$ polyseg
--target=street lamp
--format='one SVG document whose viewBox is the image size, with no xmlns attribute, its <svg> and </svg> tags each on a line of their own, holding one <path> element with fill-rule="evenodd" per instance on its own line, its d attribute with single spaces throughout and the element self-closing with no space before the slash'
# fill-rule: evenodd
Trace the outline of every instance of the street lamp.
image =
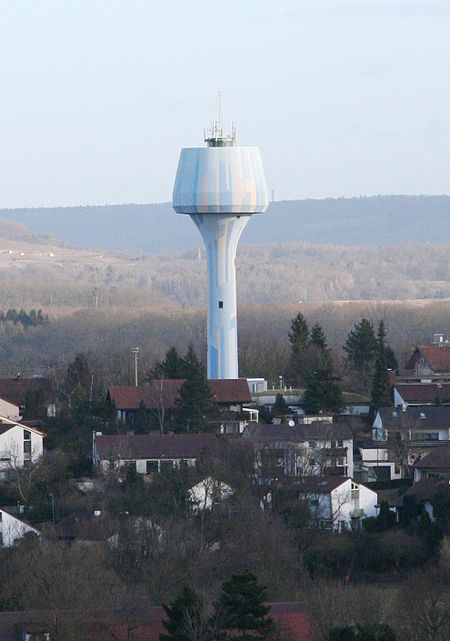
<svg viewBox="0 0 450 641">
<path fill-rule="evenodd" d="M 134 369 L 135 385 L 137 388 L 138 384 L 138 363 L 137 365 L 139 348 L 137 346 L 133 348 L 132 347 L 132 352 L 134 355 Z"/>
</svg>

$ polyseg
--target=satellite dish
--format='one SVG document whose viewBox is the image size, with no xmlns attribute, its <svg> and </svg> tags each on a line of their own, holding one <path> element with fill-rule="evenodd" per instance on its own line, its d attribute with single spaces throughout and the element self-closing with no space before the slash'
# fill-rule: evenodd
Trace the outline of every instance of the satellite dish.
<svg viewBox="0 0 450 641">
<path fill-rule="evenodd" d="M 295 424 L 294 420 L 290 419 L 292 420 L 289 420 L 289 424 L 288 422 L 289 427 L 293 427 Z"/>
</svg>

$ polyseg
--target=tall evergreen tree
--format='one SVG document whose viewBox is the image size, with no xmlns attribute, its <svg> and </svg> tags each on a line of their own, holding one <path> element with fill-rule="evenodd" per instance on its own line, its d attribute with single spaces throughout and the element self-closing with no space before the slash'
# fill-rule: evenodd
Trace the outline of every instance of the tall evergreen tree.
<svg viewBox="0 0 450 641">
<path fill-rule="evenodd" d="M 222 632 L 218 637 L 227 641 L 262 641 L 267 638 L 274 628 L 273 620 L 269 615 L 270 608 L 266 604 L 267 596 L 266 589 L 258 583 L 257 577 L 247 570 L 232 575 L 231 579 L 222 585 L 222 591 L 218 605 L 218 627 Z"/>
<path fill-rule="evenodd" d="M 318 321 L 311 327 L 311 344 L 315 347 L 322 350 L 326 350 L 328 346 L 327 347 L 327 342 L 325 334 L 322 327 Z"/>
<path fill-rule="evenodd" d="M 305 380 L 305 371 L 308 358 L 308 349 L 310 342 L 310 335 L 308 323 L 303 315 L 299 312 L 292 320 L 288 337 L 291 344 L 290 360 L 289 361 L 287 379 L 295 386 L 299 386 L 301 382 Z"/>
<path fill-rule="evenodd" d="M 343 348 L 347 355 L 346 360 L 348 365 L 355 369 L 362 375 L 363 382 L 366 386 L 368 382 L 368 376 L 371 370 L 377 349 L 377 341 L 372 323 L 364 317 L 360 322 L 355 324 L 348 336 L 345 344 Z"/>
<path fill-rule="evenodd" d="M 386 357 L 385 338 L 386 334 L 383 320 L 380 320 L 378 328 L 377 341 L 377 348 L 374 372 L 372 378 L 371 400 L 372 410 L 374 413 L 380 407 L 387 407 L 392 404 L 389 391 L 390 387 L 389 377 L 386 364 Z"/>
<path fill-rule="evenodd" d="M 167 618 L 161 622 L 168 633 L 160 633 L 160 641 L 210 641 L 212 637 L 212 631 L 211 618 L 205 614 L 205 608 L 202 600 L 194 591 L 185 586 L 180 593 L 170 605 L 163 605 Z"/>
<path fill-rule="evenodd" d="M 172 346 L 166 353 L 164 361 L 158 361 L 152 371 L 149 377 L 150 379 L 154 378 L 159 379 L 163 378 L 166 379 L 178 379 L 185 378 L 186 373 L 185 370 L 185 361 L 179 354 L 175 346 Z"/>
<path fill-rule="evenodd" d="M 190 344 L 184 361 L 185 365 L 185 372 L 186 380 L 181 387 L 177 398 L 176 403 L 179 408 L 178 425 L 180 431 L 196 432 L 213 431 L 215 428 L 210 426 L 209 421 L 217 415 L 217 407 L 214 396 L 209 387 L 204 367 L 197 357 L 192 344 Z"/>
<path fill-rule="evenodd" d="M 302 407 L 306 414 L 316 414 L 321 411 L 332 412 L 338 412 L 342 410 L 343 406 L 343 400 L 341 391 L 338 382 L 339 379 L 333 373 L 331 364 L 325 360 L 316 364 L 316 368 L 309 373 L 303 398 Z"/>
</svg>

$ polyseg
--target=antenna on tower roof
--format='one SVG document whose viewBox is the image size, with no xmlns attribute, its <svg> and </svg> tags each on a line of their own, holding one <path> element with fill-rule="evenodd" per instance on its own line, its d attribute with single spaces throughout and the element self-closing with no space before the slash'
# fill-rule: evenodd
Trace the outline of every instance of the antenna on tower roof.
<svg viewBox="0 0 450 641">
<path fill-rule="evenodd" d="M 235 124 L 233 120 L 232 125 L 232 131 L 231 135 L 224 136 L 223 131 L 222 102 L 222 92 L 218 91 L 218 120 L 212 124 L 208 136 L 204 131 L 204 141 L 211 147 L 219 147 L 234 146 L 235 142 Z"/>
</svg>

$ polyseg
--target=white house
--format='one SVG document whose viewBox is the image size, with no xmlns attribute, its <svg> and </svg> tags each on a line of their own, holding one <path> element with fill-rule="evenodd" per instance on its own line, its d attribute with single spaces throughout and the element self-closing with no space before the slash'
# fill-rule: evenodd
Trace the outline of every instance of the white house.
<svg viewBox="0 0 450 641">
<path fill-rule="evenodd" d="M 45 433 L 37 429 L 7 418 L 0 415 L 0 478 L 5 477 L 8 471 L 14 468 L 21 468 L 32 462 L 36 462 L 43 454 L 43 442 Z"/>
<path fill-rule="evenodd" d="M 215 503 L 219 503 L 230 497 L 233 493 L 232 488 L 226 483 L 218 481 L 211 477 L 207 477 L 191 488 L 188 492 L 188 497 L 193 504 L 194 511 L 199 511 L 210 510 Z"/>
<path fill-rule="evenodd" d="M 420 407 L 404 406 L 400 408 L 387 407 L 378 409 L 373 425 L 373 440 L 386 441 L 389 436 L 399 438 L 413 442 L 412 445 L 432 445 L 438 442 L 448 442 L 450 438 L 450 407 L 446 406 L 442 407 L 434 406 Z"/>
<path fill-rule="evenodd" d="M 13 420 L 20 420 L 21 416 L 20 415 L 20 406 L 17 404 L 9 401 L 3 398 L 0 398 L 0 416 L 5 416 Z"/>
<path fill-rule="evenodd" d="M 394 480 L 403 478 L 403 474 L 402 467 L 396 463 L 392 454 L 386 443 L 378 441 L 361 441 L 358 446 L 361 458 L 361 464 L 364 469 L 372 469 L 376 475 L 376 480 Z"/>
<path fill-rule="evenodd" d="M 40 537 L 40 533 L 38 530 L 3 508 L 0 508 L 0 545 L 7 547 L 13 546 L 16 541 L 21 539 L 26 533 L 33 533 Z"/>
<path fill-rule="evenodd" d="M 362 518 L 377 516 L 377 493 L 352 479 L 333 476 L 326 477 L 311 477 L 299 487 L 299 498 L 307 501 L 310 509 L 311 519 L 313 523 L 320 527 L 337 530 L 341 532 L 359 528 Z"/>
<path fill-rule="evenodd" d="M 277 458 L 277 465 L 289 476 L 304 476 L 330 474 L 353 477 L 353 435 L 347 423 L 314 422 L 310 424 L 278 425 L 250 425 L 245 428 L 243 436 L 253 441 L 255 448 L 258 462 L 262 463 L 266 454 Z"/>
</svg>

